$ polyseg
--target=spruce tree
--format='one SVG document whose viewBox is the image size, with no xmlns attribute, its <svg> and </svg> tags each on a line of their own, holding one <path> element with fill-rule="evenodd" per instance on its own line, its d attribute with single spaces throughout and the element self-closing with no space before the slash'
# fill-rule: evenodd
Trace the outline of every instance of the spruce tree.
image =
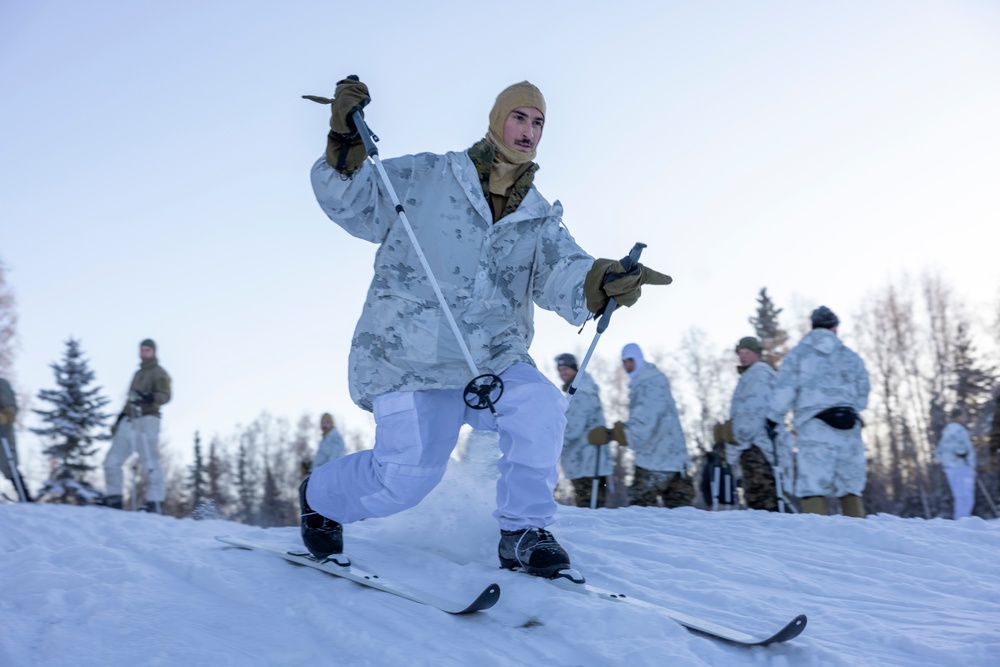
<svg viewBox="0 0 1000 667">
<path fill-rule="evenodd" d="M 192 513 L 196 512 L 198 507 L 203 504 L 206 499 L 207 488 L 208 486 L 207 473 L 203 460 L 201 447 L 200 434 L 196 432 L 194 438 L 194 461 L 189 470 L 188 480 L 190 484 L 191 492 L 191 501 Z"/>
<path fill-rule="evenodd" d="M 82 353 L 79 341 L 70 338 L 66 343 L 66 349 L 61 363 L 51 363 L 59 389 L 41 390 L 38 394 L 39 399 L 52 405 L 50 410 L 33 409 L 48 426 L 41 428 L 31 428 L 32 432 L 53 441 L 43 452 L 55 462 L 49 481 L 44 482 L 39 499 L 70 504 L 84 504 L 102 496 L 87 480 L 88 474 L 96 468 L 89 460 L 96 452 L 95 441 L 110 439 L 110 434 L 94 433 L 102 428 L 109 415 L 100 411 L 111 400 L 100 395 L 101 387 L 88 388 L 95 377 Z"/>
<path fill-rule="evenodd" d="M 760 339 L 763 349 L 762 360 L 776 368 L 787 351 L 788 333 L 778 325 L 778 315 L 784 310 L 776 307 L 766 292 L 766 288 L 762 288 L 757 299 L 757 316 L 748 318 L 749 323 L 754 327 L 756 336 Z"/>
</svg>

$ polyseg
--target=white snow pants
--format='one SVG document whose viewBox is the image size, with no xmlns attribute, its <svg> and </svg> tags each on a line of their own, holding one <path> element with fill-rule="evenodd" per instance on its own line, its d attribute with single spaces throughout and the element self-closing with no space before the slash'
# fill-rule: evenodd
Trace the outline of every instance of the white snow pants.
<svg viewBox="0 0 1000 667">
<path fill-rule="evenodd" d="M 165 489 L 164 478 L 159 458 L 158 438 L 160 427 L 160 418 L 151 415 L 124 419 L 119 423 L 112 440 L 112 444 L 103 462 L 105 477 L 106 495 L 123 495 L 123 473 L 122 466 L 133 453 L 138 454 L 143 475 L 147 477 L 148 487 L 145 500 L 161 502 L 165 500 Z"/>
<path fill-rule="evenodd" d="M 975 470 L 970 466 L 961 466 L 957 467 L 948 467 L 944 469 L 952 492 L 954 504 L 954 519 L 957 519 L 970 516 L 974 505 L 975 493 Z"/>
<path fill-rule="evenodd" d="M 531 365 L 519 362 L 501 374 L 505 389 L 496 406 L 500 418 L 494 419 L 490 411 L 467 408 L 460 389 L 392 392 L 377 396 L 373 402 L 376 431 L 374 447 L 329 462 L 312 473 L 307 489 L 307 501 L 316 512 L 344 524 L 367 518 L 388 516 L 417 505 L 441 480 L 463 424 L 470 424 L 474 429 L 498 431 L 501 455 L 494 516 L 503 530 L 549 526 L 555 519 L 556 506 L 552 492 L 558 480 L 558 464 L 566 421 L 566 401 L 560 390 Z"/>
</svg>

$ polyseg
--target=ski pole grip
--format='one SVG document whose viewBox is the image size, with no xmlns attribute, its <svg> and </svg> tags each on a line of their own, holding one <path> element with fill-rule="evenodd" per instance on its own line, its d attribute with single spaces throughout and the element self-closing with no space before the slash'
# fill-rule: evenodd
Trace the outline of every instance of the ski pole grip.
<svg viewBox="0 0 1000 667">
<path fill-rule="evenodd" d="M 627 256 L 620 261 L 626 274 L 631 271 L 638 265 L 638 261 L 642 251 L 647 245 L 637 241 Z M 610 321 L 611 316 L 617 306 L 617 302 L 615 298 L 611 297 L 597 325 L 597 333 L 602 334 L 606 329 Z"/>
<path fill-rule="evenodd" d="M 374 136 L 365 122 L 360 110 L 355 110 L 351 117 L 356 127 L 369 156 L 373 157 L 378 155 L 378 150 L 375 144 Z"/>
</svg>

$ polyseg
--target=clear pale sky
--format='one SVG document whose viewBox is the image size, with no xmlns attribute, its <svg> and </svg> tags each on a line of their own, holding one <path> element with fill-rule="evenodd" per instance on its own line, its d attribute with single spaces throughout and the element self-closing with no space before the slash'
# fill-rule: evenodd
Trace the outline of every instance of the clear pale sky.
<svg viewBox="0 0 1000 667">
<path fill-rule="evenodd" d="M 346 357 L 369 280 L 375 247 L 347 235 L 320 211 L 310 189 L 308 171 L 325 146 L 327 108 L 300 99 L 301 94 L 331 95 L 337 79 L 354 72 L 370 85 L 369 123 L 381 139 L 381 156 L 465 149 L 484 134 L 495 95 L 508 84 L 526 79 L 541 87 L 549 106 L 536 183 L 545 198 L 563 202 L 567 228 L 591 255 L 622 257 L 636 240 L 649 244 L 642 261 L 676 279 L 670 287 L 648 288 L 636 307 L 617 314 L 597 353 L 614 359 L 626 342 L 672 352 L 688 329 L 699 326 L 722 351 L 751 330 L 747 322 L 765 285 L 796 331 L 809 308 L 823 303 L 839 313 L 849 337 L 851 315 L 870 292 L 905 273 L 937 270 L 972 307 L 995 303 L 1000 285 L 997 251 L 1000 230 L 1000 3 L 962 1 L 503 3 L 441 2 L 32 2 L 0 3 L 0 254 L 18 302 L 20 344 L 15 370 L 16 389 L 32 394 L 55 385 L 48 364 L 61 358 L 67 337 L 77 336 L 116 412 L 138 362 L 137 342 L 151 336 L 174 383 L 175 399 L 164 408 L 164 435 L 183 457 L 189 455 L 193 433 L 226 435 L 266 410 L 291 419 L 330 410 L 346 428 L 370 428 L 370 417 L 349 402 Z M 533 355 L 554 379 L 553 356 L 562 351 L 583 352 L 593 336 L 539 310 Z M 38 437 L 24 432 L 22 447 L 41 447 Z"/>
</svg>

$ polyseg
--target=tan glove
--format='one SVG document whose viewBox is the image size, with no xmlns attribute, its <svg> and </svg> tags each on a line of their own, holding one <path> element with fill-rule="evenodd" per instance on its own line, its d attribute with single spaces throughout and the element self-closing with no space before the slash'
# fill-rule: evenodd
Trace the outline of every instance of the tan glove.
<svg viewBox="0 0 1000 667">
<path fill-rule="evenodd" d="M 605 427 L 595 427 L 588 432 L 588 443 L 595 445 L 603 445 L 608 443 L 610 439 L 610 435 L 611 431 Z"/>
<path fill-rule="evenodd" d="M 367 86 L 359 80 L 357 76 L 352 75 L 338 82 L 333 98 L 306 95 L 302 97 L 318 103 L 331 105 L 331 115 L 326 154 L 327 163 L 340 173 L 350 175 L 359 168 L 367 156 L 367 151 L 351 118 L 355 111 L 360 111 L 371 102 Z"/>
<path fill-rule="evenodd" d="M 617 421 L 610 431 L 610 438 L 618 443 L 620 446 L 627 447 L 628 444 L 624 429 L 624 423 L 621 421 Z"/>
<path fill-rule="evenodd" d="M 718 424 L 719 428 L 719 432 L 717 437 L 722 439 L 717 439 L 716 442 L 736 444 L 736 439 L 733 431 L 732 420 L 726 420 L 723 424 Z"/>
<path fill-rule="evenodd" d="M 602 258 L 595 260 L 584 281 L 584 291 L 589 311 L 596 314 L 602 313 L 611 297 L 615 298 L 618 304 L 629 307 L 635 303 L 641 295 L 641 284 L 672 284 L 672 278 L 640 264 L 630 272 L 626 274 L 620 261 Z"/>
</svg>

